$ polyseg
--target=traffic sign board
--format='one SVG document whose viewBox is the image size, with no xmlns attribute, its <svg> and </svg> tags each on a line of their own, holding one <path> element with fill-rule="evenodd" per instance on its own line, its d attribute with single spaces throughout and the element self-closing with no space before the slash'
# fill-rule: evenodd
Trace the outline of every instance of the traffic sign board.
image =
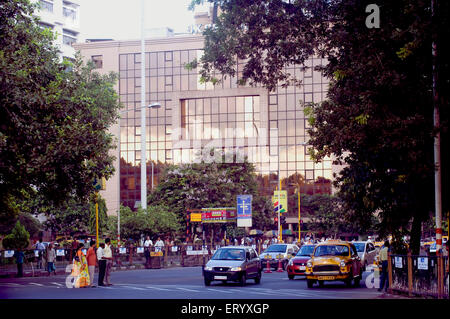
<svg viewBox="0 0 450 319">
<path fill-rule="evenodd" d="M 251 227 L 252 225 L 252 195 L 238 195 L 237 198 L 237 226 L 240 227 Z"/>
</svg>

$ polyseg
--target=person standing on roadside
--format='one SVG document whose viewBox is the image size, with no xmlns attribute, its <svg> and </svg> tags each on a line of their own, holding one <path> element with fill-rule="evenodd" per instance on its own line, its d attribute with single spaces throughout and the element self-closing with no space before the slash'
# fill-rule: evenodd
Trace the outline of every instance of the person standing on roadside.
<svg viewBox="0 0 450 319">
<path fill-rule="evenodd" d="M 105 286 L 104 281 L 105 274 L 106 270 L 106 259 L 103 258 L 105 245 L 104 243 L 100 243 L 99 246 L 99 247 L 96 252 L 97 256 L 98 266 L 99 264 L 99 269 L 98 286 Z"/>
<path fill-rule="evenodd" d="M 386 240 L 383 247 L 381 249 L 379 255 L 380 260 L 382 267 L 381 275 L 380 280 L 380 287 L 378 290 L 380 293 L 384 288 L 386 292 L 389 285 L 388 274 L 388 259 L 389 247 L 390 245 L 388 240 Z"/>
<path fill-rule="evenodd" d="M 95 248 L 96 242 L 93 240 L 90 241 L 90 246 L 87 252 L 86 257 L 88 265 L 89 276 L 90 280 L 90 287 L 95 287 L 94 282 L 95 268 L 97 264 L 97 258 Z"/>
<path fill-rule="evenodd" d="M 56 268 L 54 262 L 55 264 L 56 257 L 56 253 L 52 243 L 50 243 L 47 250 L 47 266 L 48 276 L 50 276 L 52 271 L 56 276 Z"/>
<path fill-rule="evenodd" d="M 14 255 L 16 259 L 17 268 L 18 272 L 16 276 L 17 277 L 23 277 L 23 265 L 25 256 L 24 255 L 23 251 L 20 249 L 19 249 L 14 252 Z"/>
<path fill-rule="evenodd" d="M 164 247 L 164 243 L 159 236 L 158 239 L 155 244 L 155 251 L 162 251 L 163 247 Z"/>
<path fill-rule="evenodd" d="M 110 238 L 106 238 L 105 241 L 105 247 L 103 253 L 103 258 L 106 259 L 106 263 L 105 278 L 106 283 L 104 283 L 108 286 L 111 286 L 112 284 L 110 282 L 110 276 L 112 267 L 113 259 L 112 253 L 111 244 Z"/>
<path fill-rule="evenodd" d="M 149 266 L 150 262 L 150 255 L 151 246 L 153 246 L 153 243 L 149 236 L 147 236 L 145 241 L 144 244 L 144 253 L 146 260 L 146 265 L 145 263 L 146 269 Z"/>
</svg>

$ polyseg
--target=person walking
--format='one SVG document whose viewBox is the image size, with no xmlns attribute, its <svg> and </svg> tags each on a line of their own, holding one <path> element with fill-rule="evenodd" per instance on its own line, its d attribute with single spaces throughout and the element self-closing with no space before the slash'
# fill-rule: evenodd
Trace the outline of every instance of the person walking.
<svg viewBox="0 0 450 319">
<path fill-rule="evenodd" d="M 106 283 L 104 283 L 108 286 L 111 286 L 112 284 L 110 282 L 110 276 L 112 267 L 113 259 L 111 244 L 110 238 L 106 238 L 105 241 L 105 247 L 103 253 L 103 258 L 106 259 L 106 263 L 105 278 Z"/>
<path fill-rule="evenodd" d="M 56 266 L 55 268 L 56 253 L 52 243 L 50 243 L 48 247 L 46 255 L 47 255 L 47 266 L 48 276 L 50 276 L 52 272 L 56 275 Z"/>
<path fill-rule="evenodd" d="M 16 277 L 23 277 L 23 265 L 25 256 L 24 255 L 23 251 L 20 249 L 19 249 L 14 252 L 14 254 L 16 259 L 17 269 L 18 271 Z"/>
<path fill-rule="evenodd" d="M 388 268 L 388 259 L 389 247 L 390 245 L 388 240 L 386 240 L 384 244 L 384 245 L 380 251 L 379 255 L 382 266 L 382 268 L 380 280 L 380 286 L 378 290 L 380 292 L 384 289 L 386 293 L 389 285 Z"/>
<path fill-rule="evenodd" d="M 36 248 L 38 251 L 37 269 L 43 269 L 43 264 L 44 256 L 45 246 L 42 242 L 42 239 L 39 239 L 38 243 L 36 243 Z"/>
<path fill-rule="evenodd" d="M 105 286 L 104 281 L 105 274 L 106 270 L 106 264 L 107 260 L 103 258 L 105 245 L 104 243 L 100 243 L 99 246 L 99 247 L 96 252 L 98 264 L 99 266 L 98 285 L 99 286 Z"/>
<path fill-rule="evenodd" d="M 85 244 L 81 243 L 80 243 L 77 249 L 76 254 L 74 258 L 73 270 L 72 274 L 75 278 L 75 283 L 74 287 L 77 288 L 84 288 L 89 286 L 90 284 L 89 274 L 88 269 L 87 263 L 85 255 L 82 250 Z"/>
<path fill-rule="evenodd" d="M 90 246 L 87 252 L 86 256 L 88 267 L 90 282 L 90 287 L 95 287 L 94 282 L 95 268 L 97 264 L 97 258 L 95 248 L 96 242 L 93 240 L 90 241 Z"/>
</svg>

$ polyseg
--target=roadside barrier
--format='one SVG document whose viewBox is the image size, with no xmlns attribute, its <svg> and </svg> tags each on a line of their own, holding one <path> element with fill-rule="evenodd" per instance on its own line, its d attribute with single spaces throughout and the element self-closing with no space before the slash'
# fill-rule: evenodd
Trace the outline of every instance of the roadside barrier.
<svg viewBox="0 0 450 319">
<path fill-rule="evenodd" d="M 124 247 L 113 247 L 113 270 L 120 270 L 141 268 L 154 269 L 180 266 L 185 267 L 201 266 L 207 263 L 218 248 L 226 245 L 219 243 L 207 244 L 203 246 L 201 244 L 183 243 L 181 244 L 165 246 L 160 249 L 157 247 L 151 247 L 147 252 L 145 247 L 135 246 L 131 245 Z M 45 254 L 42 259 L 42 269 L 37 269 L 39 258 L 36 250 L 32 249 L 24 251 L 25 255 L 23 270 L 25 276 L 39 276 L 47 274 L 46 259 Z M 71 265 L 75 250 L 70 247 L 55 247 L 56 255 L 55 266 L 58 273 L 65 273 L 66 266 Z M 0 251 L 0 276 L 11 276 L 17 274 L 17 266 L 15 262 L 14 251 L 6 251 Z M 251 246 L 259 252 L 266 246 L 259 243 Z M 87 252 L 87 247 L 84 251 Z"/>
<path fill-rule="evenodd" d="M 389 254 L 388 264 L 389 280 L 389 291 L 392 293 L 407 294 L 411 296 L 429 297 L 443 299 L 449 299 L 449 284 L 448 279 L 449 275 L 446 271 L 448 264 L 448 257 L 440 255 L 420 256 L 408 254 L 406 255 L 397 255 Z"/>
</svg>

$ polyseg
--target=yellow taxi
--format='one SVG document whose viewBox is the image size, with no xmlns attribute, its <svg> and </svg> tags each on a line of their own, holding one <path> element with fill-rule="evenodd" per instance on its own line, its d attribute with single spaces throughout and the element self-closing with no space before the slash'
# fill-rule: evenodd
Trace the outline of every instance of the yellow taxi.
<svg viewBox="0 0 450 319">
<path fill-rule="evenodd" d="M 362 270 L 363 268 L 355 246 L 352 243 L 338 240 L 331 240 L 318 244 L 315 248 L 311 258 L 307 263 L 305 272 L 308 288 L 312 288 L 315 283 L 318 282 L 320 287 L 322 287 L 325 281 L 344 281 L 349 288 L 354 280 L 354 287 L 358 287 L 362 278 Z"/>
</svg>

